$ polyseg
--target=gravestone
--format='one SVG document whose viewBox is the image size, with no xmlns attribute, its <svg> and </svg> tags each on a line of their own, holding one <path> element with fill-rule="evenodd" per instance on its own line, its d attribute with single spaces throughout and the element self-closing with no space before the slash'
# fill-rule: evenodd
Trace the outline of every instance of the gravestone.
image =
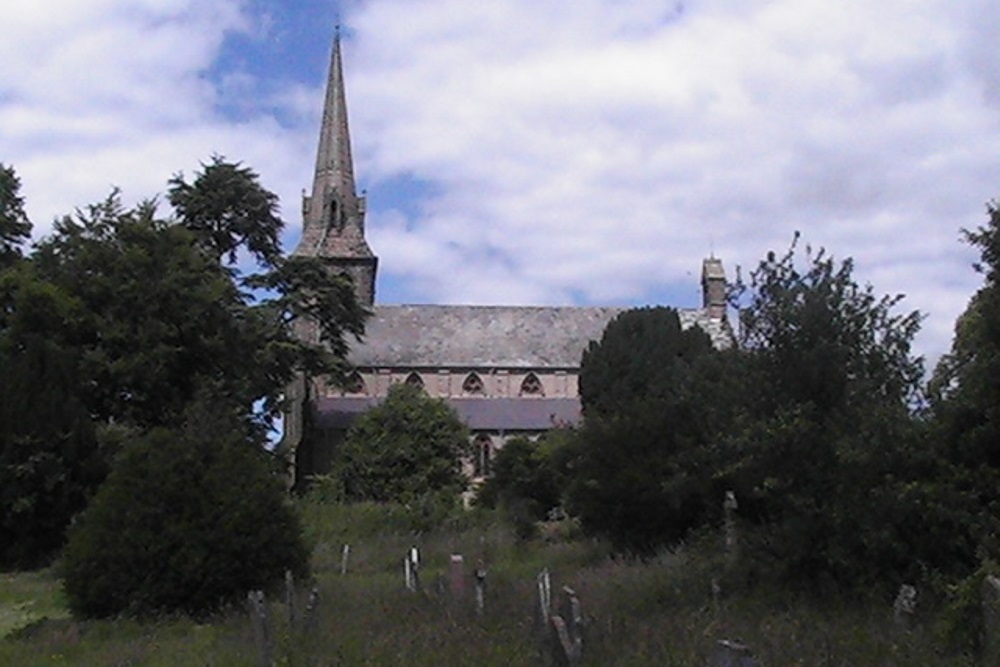
<svg viewBox="0 0 1000 667">
<path fill-rule="evenodd" d="M 722 640 L 717 643 L 716 651 L 713 657 L 712 667 L 758 667 L 749 648 L 740 642 L 728 640 Z"/>
<path fill-rule="evenodd" d="M 464 598 L 465 590 L 465 582 L 464 559 L 463 554 L 451 554 L 449 565 L 449 588 L 451 595 L 454 600 L 460 600 Z"/>
<path fill-rule="evenodd" d="M 989 574 L 984 580 L 982 586 L 983 642 L 983 647 L 986 660 L 985 664 L 994 665 L 1000 663 L 1000 578 Z"/>
</svg>

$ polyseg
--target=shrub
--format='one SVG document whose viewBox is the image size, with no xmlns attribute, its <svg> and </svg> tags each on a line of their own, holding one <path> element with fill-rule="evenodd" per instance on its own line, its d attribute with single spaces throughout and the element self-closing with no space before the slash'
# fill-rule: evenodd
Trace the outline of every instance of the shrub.
<svg viewBox="0 0 1000 667">
<path fill-rule="evenodd" d="M 302 577 L 306 574 L 308 556 L 297 517 L 283 493 L 281 481 L 270 469 L 265 454 L 239 425 L 203 415 L 181 430 L 155 429 L 126 446 L 80 522 L 71 529 L 63 564 L 64 587 L 71 608 L 78 616 L 101 617 L 124 613 L 137 616 L 179 612 L 198 617 L 242 598 L 249 591 L 278 583 L 287 569 Z"/>
<path fill-rule="evenodd" d="M 334 463 L 334 476 L 341 481 L 345 501 L 399 502 L 413 505 L 437 502 L 426 498 L 429 494 L 438 499 L 448 497 L 456 502 L 468 483 L 461 469 L 462 459 L 469 454 L 468 432 L 454 411 L 442 400 L 430 398 L 420 389 L 404 384 L 392 386 L 384 401 L 361 416 L 348 433 Z"/>
</svg>

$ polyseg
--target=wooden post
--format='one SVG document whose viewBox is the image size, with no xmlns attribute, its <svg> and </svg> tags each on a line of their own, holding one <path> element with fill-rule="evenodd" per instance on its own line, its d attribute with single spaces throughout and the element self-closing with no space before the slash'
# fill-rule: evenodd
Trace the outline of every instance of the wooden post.
<svg viewBox="0 0 1000 667">
<path fill-rule="evenodd" d="M 248 592 L 248 605 L 255 642 L 258 646 L 260 667 L 272 667 L 272 659 L 271 636 L 265 598 L 262 590 Z"/>
</svg>

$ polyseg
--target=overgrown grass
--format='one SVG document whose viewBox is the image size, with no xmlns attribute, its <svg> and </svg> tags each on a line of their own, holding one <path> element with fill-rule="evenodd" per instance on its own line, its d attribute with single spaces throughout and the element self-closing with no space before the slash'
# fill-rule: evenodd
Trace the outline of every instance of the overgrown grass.
<svg viewBox="0 0 1000 667">
<path fill-rule="evenodd" d="M 823 600 L 809 594 L 728 586 L 712 539 L 643 563 L 609 558 L 602 545 L 584 540 L 519 542 L 493 514 L 471 513 L 445 522 L 445 528 L 426 531 L 426 517 L 403 508 L 359 505 L 349 507 L 304 503 L 303 512 L 313 549 L 313 570 L 321 600 L 310 628 L 290 628 L 282 600 L 269 603 L 277 665 L 373 665 L 509 667 L 540 664 L 534 623 L 535 575 L 545 566 L 552 572 L 554 591 L 567 584 L 578 592 L 585 617 L 585 664 L 595 666 L 706 665 L 719 639 L 740 639 L 751 647 L 762 665 L 972 667 L 972 658 L 944 650 L 937 638 L 935 610 L 925 610 L 911 631 L 893 625 L 890 600 Z M 258 651 L 246 610 L 234 609 L 203 625 L 180 617 L 142 624 L 131 620 L 80 622 L 66 617 L 52 572 L 5 575 L 0 593 L 0 618 L 11 618 L 31 600 L 31 616 L 6 624 L 8 629 L 48 616 L 0 641 L 0 665 L 257 665 Z M 413 544 L 421 548 L 423 592 L 417 595 L 403 590 L 402 558 Z M 446 576 L 450 553 L 464 554 L 468 584 L 460 599 L 450 594 Z M 487 569 L 486 609 L 482 617 L 476 614 L 470 573 L 478 566 Z M 342 545 L 352 545 L 348 573 L 340 575 Z M 303 607 L 308 585 L 299 593 L 299 610 Z"/>
</svg>

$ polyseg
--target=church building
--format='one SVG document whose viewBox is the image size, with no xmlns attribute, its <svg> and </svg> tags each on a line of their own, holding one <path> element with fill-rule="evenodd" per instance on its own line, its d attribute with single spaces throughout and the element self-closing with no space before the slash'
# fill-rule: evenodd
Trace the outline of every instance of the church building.
<svg viewBox="0 0 1000 667">
<path fill-rule="evenodd" d="M 377 260 L 365 237 L 365 198 L 357 194 L 352 160 L 339 33 L 332 50 L 312 192 L 303 198 L 303 230 L 294 255 L 322 257 L 333 271 L 347 273 L 353 278 L 360 301 L 371 309 L 363 342 L 353 342 L 349 360 L 356 370 L 345 388 L 333 388 L 316 379 L 301 378 L 289 390 L 289 404 L 282 447 L 293 461 L 296 482 L 329 470 L 333 452 L 354 418 L 384 398 L 394 383 L 414 384 L 451 405 L 473 434 L 475 456 L 468 469 L 475 479 L 489 475 L 493 454 L 513 435 L 535 436 L 554 427 L 577 424 L 581 418 L 578 381 L 582 353 L 590 341 L 598 340 L 609 321 L 629 308 L 578 306 L 386 305 L 375 302 Z M 702 265 L 703 308 L 678 309 L 682 327 L 700 326 L 719 348 L 733 345 L 733 334 L 726 317 L 725 276 L 720 259 L 708 258 Z"/>
</svg>

